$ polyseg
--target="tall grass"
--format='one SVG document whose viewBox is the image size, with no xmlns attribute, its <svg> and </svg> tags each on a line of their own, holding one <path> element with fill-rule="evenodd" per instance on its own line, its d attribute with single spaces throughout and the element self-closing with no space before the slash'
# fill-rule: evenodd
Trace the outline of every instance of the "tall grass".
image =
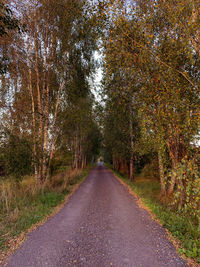
<svg viewBox="0 0 200 267">
<path fill-rule="evenodd" d="M 87 174 L 90 168 L 89 166 L 86 170 L 69 170 L 57 174 L 50 179 L 44 186 L 40 187 L 38 186 L 35 178 L 28 176 L 24 177 L 23 180 L 17 183 L 12 181 L 14 179 L 7 179 L 0 182 L 0 254 L 4 252 L 8 247 L 11 239 L 18 236 L 20 233 L 29 229 L 34 224 L 44 219 L 47 215 L 51 213 L 53 209 L 65 199 L 65 196 L 71 192 L 74 185 L 81 181 Z M 0 260 L 1 262 L 1 255 Z"/>
</svg>

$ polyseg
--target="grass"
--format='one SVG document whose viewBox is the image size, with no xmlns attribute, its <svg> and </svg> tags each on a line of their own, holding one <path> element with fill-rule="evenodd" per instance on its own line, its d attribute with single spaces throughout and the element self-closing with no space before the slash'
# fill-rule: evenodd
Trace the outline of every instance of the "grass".
<svg viewBox="0 0 200 267">
<path fill-rule="evenodd" d="M 68 172 L 58 174 L 51 179 L 43 188 L 38 188 L 35 179 L 32 177 L 25 177 L 18 185 L 8 180 L 6 180 L 0 183 L 0 255 L 5 253 L 10 247 L 10 241 L 18 236 L 27 230 L 33 225 L 40 222 L 50 214 L 51 214 L 55 207 L 64 202 L 65 196 L 72 192 L 75 185 L 81 182 L 88 173 L 91 166 L 86 169 L 81 171 L 66 171 Z"/>
<path fill-rule="evenodd" d="M 197 225 L 193 219 L 185 214 L 181 214 L 177 211 L 173 210 L 170 206 L 164 203 L 163 202 L 160 197 L 160 185 L 158 180 L 142 177 L 137 177 L 134 183 L 127 178 L 113 171 L 120 179 L 124 182 L 140 197 L 143 202 L 152 212 L 159 220 L 164 227 L 171 233 L 174 238 L 179 240 L 180 244 L 178 250 L 179 254 L 184 255 L 195 260 L 198 263 L 200 263 L 200 232 Z"/>
</svg>

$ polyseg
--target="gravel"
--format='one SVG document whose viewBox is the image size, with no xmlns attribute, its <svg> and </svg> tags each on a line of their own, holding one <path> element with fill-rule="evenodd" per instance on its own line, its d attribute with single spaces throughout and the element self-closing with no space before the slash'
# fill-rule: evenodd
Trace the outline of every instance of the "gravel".
<svg viewBox="0 0 200 267">
<path fill-rule="evenodd" d="M 43 225 L 38 228 L 28 235 L 27 239 L 19 249 L 12 255 L 8 258 L 7 267 L 58 267 L 77 266 L 106 267 L 110 266 L 123 267 L 179 267 L 187 265 L 178 255 L 174 247 L 167 238 L 166 231 L 156 222 L 151 217 L 147 211 L 138 207 L 137 201 L 119 181 L 114 176 L 108 169 L 102 166 L 97 166 L 91 170 L 85 181 L 73 195 L 61 211 L 51 218 Z"/>
</svg>

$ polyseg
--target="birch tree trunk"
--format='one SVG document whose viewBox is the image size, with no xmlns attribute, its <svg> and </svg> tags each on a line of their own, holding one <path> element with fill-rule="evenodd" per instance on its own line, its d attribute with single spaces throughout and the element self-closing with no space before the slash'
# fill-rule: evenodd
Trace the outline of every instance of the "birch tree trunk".
<svg viewBox="0 0 200 267">
<path fill-rule="evenodd" d="M 134 137 L 133 128 L 132 113 L 132 109 L 130 105 L 130 117 L 129 121 L 130 133 L 130 161 L 129 172 L 129 176 L 130 180 L 133 180 L 134 178 L 134 140 L 133 135 Z"/>
<path fill-rule="evenodd" d="M 43 141 L 44 143 L 43 136 L 43 113 L 41 99 L 40 83 L 39 72 L 39 61 L 38 42 L 37 23 L 37 15 L 36 8 L 35 6 L 34 17 L 34 38 L 35 56 L 35 64 L 36 78 L 37 96 L 37 102 L 39 117 L 39 139 L 40 153 L 39 158 L 40 156 L 39 163 L 39 173 L 38 179 L 39 177 L 39 182 L 42 183 L 43 181 Z"/>
<path fill-rule="evenodd" d="M 160 177 L 161 191 L 161 195 L 165 196 L 166 194 L 166 188 L 164 175 L 164 171 L 163 162 L 162 153 L 160 149 L 158 149 L 158 157 L 159 167 Z"/>
<path fill-rule="evenodd" d="M 43 178 L 44 176 L 46 180 L 47 179 L 49 175 L 48 164 L 48 156 L 47 158 L 48 153 L 47 149 L 48 135 L 49 113 L 49 86 L 50 88 L 49 81 L 49 71 L 50 67 L 48 61 L 48 54 L 47 50 L 50 50 L 50 47 L 48 47 L 48 34 L 49 32 L 47 28 L 48 28 L 48 24 L 46 27 L 46 30 L 44 44 L 44 68 L 43 88 L 44 96 L 44 104 L 43 102 L 44 108 L 44 142 L 43 149 L 44 153 L 43 158 L 43 168 L 42 166 L 43 172 Z M 50 159 L 52 154 L 50 150 Z M 49 12 L 48 14 L 48 20 L 49 18 Z"/>
<path fill-rule="evenodd" d="M 32 127 L 33 143 L 34 164 L 34 169 L 35 177 L 37 180 L 38 176 L 37 159 L 36 142 L 36 124 L 35 107 L 35 103 L 33 94 L 32 79 L 32 75 L 31 68 L 29 65 L 29 90 L 31 98 L 31 102 L 32 116 Z"/>
<path fill-rule="evenodd" d="M 57 119 L 58 109 L 60 103 L 60 99 L 61 93 L 63 89 L 65 83 L 64 79 L 60 84 L 58 91 L 58 94 L 55 107 L 54 117 L 52 125 L 52 134 L 51 141 L 49 147 L 49 155 L 47 161 L 45 163 L 46 169 L 45 171 L 46 175 L 45 180 L 47 180 L 49 176 L 49 172 L 51 163 L 51 161 L 54 155 L 55 147 L 57 139 L 56 123 Z M 48 128 L 45 129 L 48 131 Z M 47 135 L 47 132 L 46 133 Z"/>
</svg>

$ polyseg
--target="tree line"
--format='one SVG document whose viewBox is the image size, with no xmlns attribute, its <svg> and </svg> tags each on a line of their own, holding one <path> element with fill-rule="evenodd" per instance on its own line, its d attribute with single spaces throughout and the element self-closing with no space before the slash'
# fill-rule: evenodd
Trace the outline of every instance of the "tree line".
<svg viewBox="0 0 200 267">
<path fill-rule="evenodd" d="M 153 156 L 157 158 L 162 195 L 172 197 L 174 205 L 200 218 L 199 210 L 200 200 L 199 189 L 200 184 L 199 145 L 200 105 L 200 11 L 198 1 L 190 0 L 151 1 L 147 0 L 123 1 L 115 0 L 111 1 L 100 1 L 99 18 L 103 18 L 103 29 L 101 33 L 102 48 L 104 56 L 104 71 L 103 92 L 106 96 L 104 102 L 104 139 L 105 155 L 118 171 L 128 172 L 130 179 L 134 180 L 134 174 L 145 162 L 149 162 Z"/>
<path fill-rule="evenodd" d="M 95 68 L 94 52 L 96 48 L 96 32 L 91 21 L 95 19 L 89 11 L 90 5 L 89 1 L 65 0 L 58 1 L 33 0 L 25 2 L 17 1 L 3 1 L 1 5 L 0 29 L 1 39 L 1 72 L 0 115 L 1 119 L 0 162 L 1 173 L 5 175 L 13 174 L 17 177 L 33 173 L 40 184 L 45 182 L 53 171 L 55 162 L 62 156 L 72 168 L 84 168 L 98 152 L 100 133 L 95 119 L 94 106 L 94 97 L 91 91 L 91 81 Z"/>
</svg>

